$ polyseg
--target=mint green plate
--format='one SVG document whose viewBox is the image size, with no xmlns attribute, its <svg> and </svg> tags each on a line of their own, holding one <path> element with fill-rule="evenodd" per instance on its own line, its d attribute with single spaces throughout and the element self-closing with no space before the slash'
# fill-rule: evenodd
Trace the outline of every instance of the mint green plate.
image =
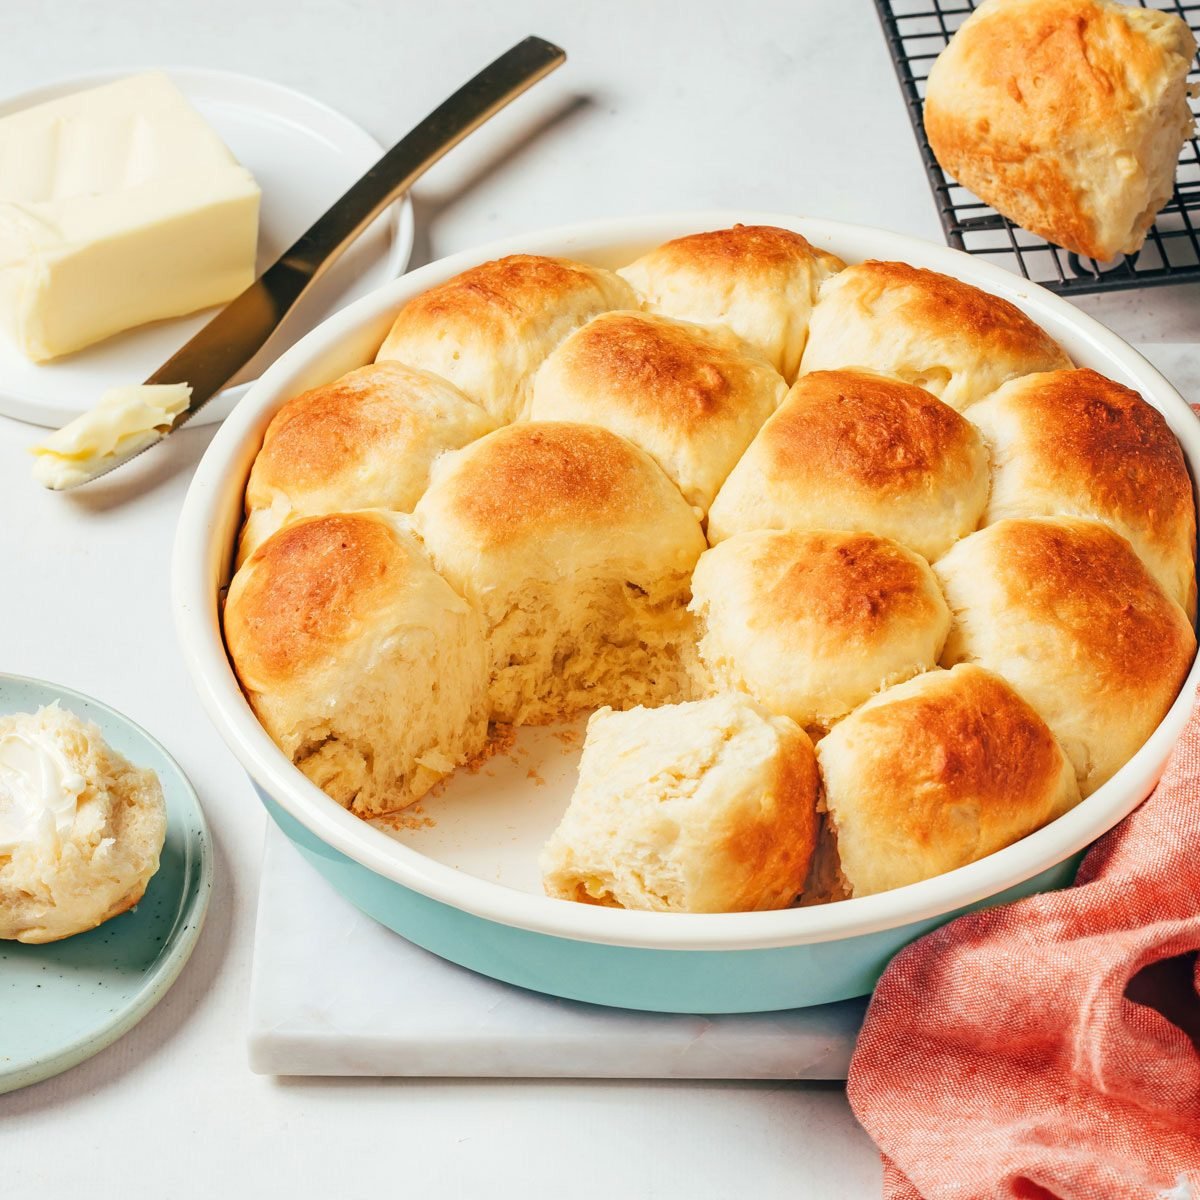
<svg viewBox="0 0 1200 1200">
<path fill-rule="evenodd" d="M 32 679 L 0 674 L 0 714 L 32 710 L 55 701 L 85 719 L 95 722 L 110 745 L 139 766 L 154 768 L 162 782 L 169 821 L 160 866 L 137 907 L 91 931 L 56 943 L 35 946 L 0 940 L 0 1093 L 11 1091 L 67 1070 L 94 1055 L 131 1029 L 160 999 L 181 972 L 201 932 L 212 887 L 212 842 L 197 796 L 181 770 L 158 742 L 122 715 L 95 700 L 74 691 Z"/>
</svg>

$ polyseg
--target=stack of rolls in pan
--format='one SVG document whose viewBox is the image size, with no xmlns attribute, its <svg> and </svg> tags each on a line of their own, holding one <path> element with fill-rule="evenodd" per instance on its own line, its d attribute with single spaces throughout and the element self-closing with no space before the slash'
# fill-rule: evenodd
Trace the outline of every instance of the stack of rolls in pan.
<svg viewBox="0 0 1200 1200">
<path fill-rule="evenodd" d="M 280 750 L 335 801 L 368 820 L 406 808 L 459 766 L 486 753 L 496 727 L 560 721 L 591 711 L 576 790 L 541 858 L 546 892 L 576 902 L 668 911 L 749 911 L 862 896 L 920 881 L 990 854 L 1053 820 L 1110 779 L 1154 730 L 1177 695 L 1195 652 L 1195 505 L 1182 451 L 1161 414 L 1124 386 L 1073 364 L 1052 338 L 1012 304 L 944 275 L 888 261 L 846 264 L 787 229 L 739 226 L 672 240 L 619 271 L 519 254 L 468 270 L 405 304 L 373 363 L 284 404 L 268 427 L 245 492 L 246 515 L 223 616 L 228 650 L 248 700 Z"/>
</svg>

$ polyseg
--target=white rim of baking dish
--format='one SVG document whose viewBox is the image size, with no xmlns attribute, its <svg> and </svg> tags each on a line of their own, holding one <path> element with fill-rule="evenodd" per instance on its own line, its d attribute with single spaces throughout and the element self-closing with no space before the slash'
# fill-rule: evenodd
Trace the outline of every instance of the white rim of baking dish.
<svg viewBox="0 0 1200 1200">
<path fill-rule="evenodd" d="M 217 433 L 196 471 L 181 512 L 172 561 L 173 608 L 181 649 L 203 704 L 227 745 L 262 789 L 318 838 L 359 864 L 418 893 L 484 919 L 556 937 L 638 948 L 719 951 L 762 949 L 851 938 L 933 918 L 998 894 L 1061 862 L 1109 830 L 1149 793 L 1186 722 L 1200 675 L 1200 659 L 1194 662 L 1179 696 L 1147 742 L 1112 779 L 1068 813 L 1011 846 L 946 874 L 885 893 L 824 905 L 753 913 L 691 914 L 633 911 L 583 905 L 511 889 L 444 865 L 381 832 L 333 802 L 292 765 L 259 724 L 238 686 L 220 632 L 216 592 L 227 580 L 232 547 L 219 535 L 234 508 L 240 513 L 244 483 L 268 419 L 284 400 L 314 383 L 313 363 L 352 344 L 372 355 L 401 303 L 478 262 L 516 252 L 561 255 L 615 267 L 670 238 L 739 223 L 788 227 L 852 262 L 872 258 L 899 260 L 952 275 L 1012 301 L 1066 345 L 1069 353 L 1133 386 L 1168 419 L 1195 476 L 1200 470 L 1200 423 L 1168 381 L 1122 339 L 1063 299 L 997 266 L 949 248 L 885 230 L 784 214 L 740 211 L 702 211 L 588 222 L 507 238 L 429 264 L 363 298 L 331 317 L 284 354 L 258 381 Z"/>
</svg>

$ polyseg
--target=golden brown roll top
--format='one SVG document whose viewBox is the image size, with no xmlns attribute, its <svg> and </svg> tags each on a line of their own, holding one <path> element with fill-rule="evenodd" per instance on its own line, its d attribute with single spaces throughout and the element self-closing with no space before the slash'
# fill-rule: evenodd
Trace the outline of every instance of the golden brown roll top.
<svg viewBox="0 0 1200 1200">
<path fill-rule="evenodd" d="M 1180 606 L 1163 592 L 1126 540 L 1098 521 L 1070 518 L 1004 519 L 964 539 L 934 566 L 954 618 L 942 663 L 974 662 L 1002 676 L 1035 708 L 1061 743 L 1074 766 L 1085 797 L 1105 782 L 1131 757 L 1160 722 L 1177 695 L 1195 655 L 1196 641 L 1190 622 Z"/>
<path fill-rule="evenodd" d="M 635 287 L 648 311 L 701 324 L 725 326 L 768 358 L 789 383 L 795 378 L 808 335 L 808 324 L 821 282 L 846 265 L 835 256 L 812 246 L 802 235 L 778 227 L 736 225 L 730 228 L 686 236 L 667 242 L 618 272 Z"/>
<path fill-rule="evenodd" d="M 442 451 L 463 446 L 495 428 L 496 422 L 449 383 L 430 373 L 390 361 L 363 367 L 289 400 L 271 420 L 246 487 L 247 518 L 239 547 L 239 565 L 263 540 L 293 516 L 372 508 L 409 512 L 427 486 L 431 462 Z"/>
<path fill-rule="evenodd" d="M 802 890 L 816 838 L 817 771 L 811 741 L 793 721 L 769 713 L 744 694 L 727 693 L 703 701 L 618 713 L 603 708 L 590 718 L 576 787 L 569 808 L 541 856 L 545 889 L 550 896 L 605 906 L 680 912 L 726 912 L 776 909 L 788 906 Z"/>
<path fill-rule="evenodd" d="M 612 312 L 595 318 L 571 336 L 551 354 L 534 381 L 531 419 L 580 421 L 608 428 L 642 447 L 677 485 L 688 502 L 705 512 L 723 479 L 788 390 L 782 378 L 767 361 L 728 331 L 635 312 Z"/>
<path fill-rule="evenodd" d="M 694 573 L 692 610 L 699 617 L 701 681 L 707 690 L 738 689 L 749 693 L 770 710 L 790 717 L 806 729 L 825 730 L 879 690 L 936 665 L 950 627 L 950 615 L 934 575 L 924 559 L 895 542 L 867 533 L 761 531 L 735 535 L 702 555 Z"/>
<path fill-rule="evenodd" d="M 1187 99 L 1187 74 L 1194 64 L 1197 43 L 1182 18 L 1171 13 L 1101 0 L 987 0 L 964 22 L 931 69 L 925 97 L 924 126 L 938 162 L 965 187 L 1027 229 L 1069 249 L 1104 261 L 1139 249 L 1154 218 L 1172 193 L 1179 151 L 1196 126 Z"/>
<path fill-rule="evenodd" d="M 1071 808 L 1080 799 L 1074 773 L 1062 750 L 1034 709 L 998 676 L 969 664 L 931 671 L 879 694 L 850 715 L 816 746 L 829 819 L 834 830 L 845 884 L 853 897 L 874 894 L 936 876 L 998 851 Z"/>
<path fill-rule="evenodd" d="M 262 724 L 279 747 L 310 779 L 345 807 L 367 817 L 410 805 L 453 767 L 481 749 L 486 737 L 484 645 L 478 615 L 435 571 L 399 516 L 380 512 L 359 512 L 298 519 L 267 539 L 237 572 L 230 586 L 224 612 L 224 637 L 241 685 Z"/>
<path fill-rule="evenodd" d="M 625 439 L 599 427 L 559 422 L 529 422 L 500 429 L 463 449 L 444 456 L 434 465 L 432 484 L 414 511 L 416 527 L 450 582 L 466 597 L 482 599 L 496 583 L 532 572 L 542 576 L 564 576 L 619 561 L 635 569 L 633 579 L 647 572 L 689 570 L 705 545 L 695 516 L 674 486 L 647 454 Z"/>
<path fill-rule="evenodd" d="M 505 427 L 436 462 L 430 487 L 414 511 L 414 523 L 440 572 L 483 613 L 491 650 L 491 702 L 496 720 L 520 722 L 549 720 L 599 703 L 623 707 L 679 694 L 683 684 L 684 609 L 690 572 L 705 544 L 698 520 L 675 486 L 645 452 L 619 436 L 597 426 L 532 421 Z"/>
<path fill-rule="evenodd" d="M 1088 369 L 1033 374 L 1010 382 L 969 412 L 991 447 L 993 459 L 992 489 L 984 520 L 988 525 L 1004 518 L 1058 514 L 1096 518 L 1106 523 L 1128 540 L 1163 588 L 1194 620 L 1196 612 L 1195 553 L 1196 529 L 1194 496 L 1182 450 L 1162 415 L 1135 392 Z"/>
<path fill-rule="evenodd" d="M 805 372 L 857 366 L 880 372 L 927 389 L 955 409 L 964 410 L 1008 380 L 1029 373 L 1070 367 L 1070 359 L 1048 334 L 1011 303 L 951 277 L 902 263 L 870 260 L 850 267 L 824 282 L 810 325 L 810 333 L 801 368 Z"/>
<path fill-rule="evenodd" d="M 434 372 L 448 380 L 503 424 L 525 415 L 533 374 L 562 338 L 594 316 L 611 309 L 636 307 L 636 297 L 631 287 L 611 271 L 563 259 L 529 255 L 513 255 L 476 266 L 410 300 L 399 313 L 376 359 L 396 360 Z"/>
<path fill-rule="evenodd" d="M 835 529 L 872 532 L 892 538 L 932 560 L 977 526 L 988 497 L 988 456 L 972 423 L 925 390 L 869 371 L 841 370 L 803 374 L 727 478 L 710 509 L 707 538 L 713 545 L 734 533 L 755 529 Z"/>
</svg>

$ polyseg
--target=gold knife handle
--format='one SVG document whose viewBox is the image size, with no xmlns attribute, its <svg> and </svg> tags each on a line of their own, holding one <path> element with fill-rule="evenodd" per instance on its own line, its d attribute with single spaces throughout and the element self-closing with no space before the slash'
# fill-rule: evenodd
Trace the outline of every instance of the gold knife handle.
<svg viewBox="0 0 1200 1200">
<path fill-rule="evenodd" d="M 441 157 L 502 108 L 566 60 L 563 49 L 532 35 L 510 49 L 460 88 L 397 143 L 252 284 L 221 311 L 145 382 L 152 384 L 187 383 L 193 388 L 188 408 L 173 421 L 172 430 L 187 422 L 253 357 L 308 288 L 360 233 Z"/>
</svg>

